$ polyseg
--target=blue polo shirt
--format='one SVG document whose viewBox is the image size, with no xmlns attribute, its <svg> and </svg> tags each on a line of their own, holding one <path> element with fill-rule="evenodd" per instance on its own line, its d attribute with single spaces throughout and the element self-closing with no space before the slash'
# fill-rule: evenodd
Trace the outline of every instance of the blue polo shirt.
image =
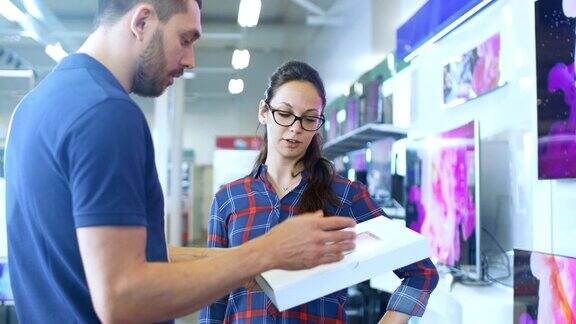
<svg viewBox="0 0 576 324">
<path fill-rule="evenodd" d="M 76 228 L 102 226 L 142 226 L 147 228 L 146 256 L 148 261 L 167 261 L 163 214 L 163 196 L 156 170 L 151 135 L 143 113 L 107 68 L 88 55 L 75 54 L 66 58 L 33 90 L 21 102 L 16 109 L 11 123 L 6 154 L 7 206 L 9 268 L 18 317 L 21 323 L 96 323 L 98 319 L 91 301 L 76 235 Z"/>
</svg>

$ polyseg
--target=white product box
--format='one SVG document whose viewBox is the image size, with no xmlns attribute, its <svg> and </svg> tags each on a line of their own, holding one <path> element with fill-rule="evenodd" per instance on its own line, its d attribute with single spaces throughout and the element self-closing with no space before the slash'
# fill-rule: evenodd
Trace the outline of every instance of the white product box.
<svg viewBox="0 0 576 324">
<path fill-rule="evenodd" d="M 317 267 L 312 269 L 295 271 L 277 270 L 271 270 L 263 273 L 255 279 L 280 312 L 308 302 L 359 283 L 381 274 L 397 269 L 429 257 L 428 245 L 425 237 L 385 217 L 381 216 L 356 225 L 354 230 L 357 234 L 356 247 L 354 251 L 348 253 L 342 261 Z"/>
</svg>

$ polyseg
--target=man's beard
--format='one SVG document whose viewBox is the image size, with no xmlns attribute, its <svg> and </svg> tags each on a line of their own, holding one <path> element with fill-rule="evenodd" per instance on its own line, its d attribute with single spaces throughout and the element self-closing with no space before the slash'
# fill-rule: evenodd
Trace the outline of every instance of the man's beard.
<svg viewBox="0 0 576 324">
<path fill-rule="evenodd" d="M 157 30 L 154 34 L 149 44 L 141 55 L 137 63 L 133 81 L 132 91 L 136 94 L 146 97 L 158 97 L 164 92 L 167 86 L 164 81 L 166 77 L 166 72 L 164 67 L 167 66 L 164 50 L 163 40 L 162 42 L 163 33 Z"/>
</svg>

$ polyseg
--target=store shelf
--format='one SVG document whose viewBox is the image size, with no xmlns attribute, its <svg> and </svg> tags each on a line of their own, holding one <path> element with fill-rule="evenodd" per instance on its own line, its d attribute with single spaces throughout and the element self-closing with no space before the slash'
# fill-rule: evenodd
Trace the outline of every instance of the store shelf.
<svg viewBox="0 0 576 324">
<path fill-rule="evenodd" d="M 397 127 L 387 124 L 367 124 L 346 134 L 328 142 L 323 146 L 324 156 L 330 159 L 332 159 L 338 156 L 343 155 L 355 150 L 361 149 L 366 147 L 367 143 L 388 137 L 393 137 L 399 139 L 407 137 L 407 129 Z"/>
</svg>

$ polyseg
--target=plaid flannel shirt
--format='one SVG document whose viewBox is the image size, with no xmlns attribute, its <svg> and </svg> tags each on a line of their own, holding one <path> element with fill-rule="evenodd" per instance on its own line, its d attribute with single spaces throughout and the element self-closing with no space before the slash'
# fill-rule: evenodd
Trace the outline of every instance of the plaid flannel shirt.
<svg viewBox="0 0 576 324">
<path fill-rule="evenodd" d="M 263 164 L 250 175 L 223 186 L 216 195 L 213 201 L 209 218 L 208 235 L 208 246 L 223 248 L 238 246 L 270 231 L 272 227 L 291 217 L 296 216 L 298 203 L 307 185 L 306 174 L 303 174 L 301 183 L 280 200 L 266 177 L 266 166 Z M 308 303 L 280 313 L 262 291 L 248 291 L 241 287 L 201 310 L 199 323 L 346 323 L 346 318 L 343 306 L 347 296 L 346 290 L 339 291 Z M 438 275 L 435 267 L 429 258 L 393 271 L 403 282 L 393 294 L 387 308 L 413 316 L 422 316 L 431 292 L 435 288 L 438 281 Z M 352 217 L 358 223 L 380 215 L 385 215 L 383 211 L 370 197 L 366 187 L 358 182 L 352 182 L 336 175 L 332 183 L 332 189 L 340 201 L 340 206 L 331 206 L 327 209 L 334 215 Z"/>
</svg>

